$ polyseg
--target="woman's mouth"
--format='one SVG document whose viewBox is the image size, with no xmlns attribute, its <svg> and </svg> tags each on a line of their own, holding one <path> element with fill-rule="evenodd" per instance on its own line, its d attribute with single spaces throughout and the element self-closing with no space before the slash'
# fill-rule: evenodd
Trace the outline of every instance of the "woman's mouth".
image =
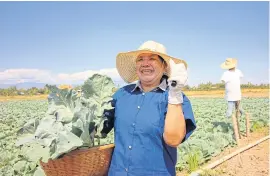
<svg viewBox="0 0 270 176">
<path fill-rule="evenodd" d="M 153 72 L 154 71 L 149 69 L 145 69 L 140 72 L 143 74 L 152 74 Z"/>
</svg>

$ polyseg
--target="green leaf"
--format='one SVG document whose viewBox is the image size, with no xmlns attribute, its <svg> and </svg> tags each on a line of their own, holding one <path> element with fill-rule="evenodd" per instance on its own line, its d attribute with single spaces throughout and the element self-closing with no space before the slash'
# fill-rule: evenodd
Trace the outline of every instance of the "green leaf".
<svg viewBox="0 0 270 176">
<path fill-rule="evenodd" d="M 56 143 L 55 144 L 55 151 L 51 156 L 52 159 L 55 159 L 61 155 L 65 153 L 67 153 L 83 145 L 83 141 L 75 135 L 72 133 L 68 131 L 62 131 L 58 133 L 58 138 L 52 142 Z"/>
</svg>

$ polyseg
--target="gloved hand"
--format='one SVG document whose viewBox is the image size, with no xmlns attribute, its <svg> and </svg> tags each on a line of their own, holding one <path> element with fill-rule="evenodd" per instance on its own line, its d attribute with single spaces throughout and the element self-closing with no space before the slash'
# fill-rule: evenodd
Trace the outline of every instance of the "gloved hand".
<svg viewBox="0 0 270 176">
<path fill-rule="evenodd" d="M 171 72 L 170 76 L 168 80 L 169 90 L 168 100 L 169 104 L 182 104 L 183 102 L 182 89 L 185 85 L 187 81 L 188 78 L 187 71 L 184 64 L 183 63 L 177 64 L 171 59 L 170 60 L 170 68 Z M 176 82 L 176 86 L 175 84 Z"/>
</svg>

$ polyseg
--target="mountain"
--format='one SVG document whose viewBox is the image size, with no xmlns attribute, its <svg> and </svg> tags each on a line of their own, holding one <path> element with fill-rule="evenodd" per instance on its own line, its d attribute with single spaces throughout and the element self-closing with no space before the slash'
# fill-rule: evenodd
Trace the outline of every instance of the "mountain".
<svg viewBox="0 0 270 176">
<path fill-rule="evenodd" d="M 10 88 L 8 87 L 16 86 L 17 89 L 22 89 L 20 88 L 26 89 L 33 88 L 31 87 L 41 88 L 45 88 L 43 87 L 47 84 L 45 83 L 29 82 L 23 82 L 25 83 L 9 84 L 0 84 L 0 90 L 1 88 L 3 89 Z M 79 84 L 72 84 L 72 87 L 75 87 L 81 85 Z M 55 84 L 51 84 L 49 85 L 53 85 Z"/>
<path fill-rule="evenodd" d="M 45 83 L 29 82 L 23 82 L 25 83 L 10 84 L 0 84 L 0 88 L 1 88 L 5 89 L 13 86 L 16 86 L 17 89 L 22 89 L 20 88 L 27 89 L 34 87 L 38 88 L 42 88 L 47 84 Z"/>
<path fill-rule="evenodd" d="M 43 87 L 47 84 L 46 83 L 42 83 L 30 82 L 26 82 L 24 83 L 20 83 L 16 84 L 17 89 L 22 89 L 20 88 L 28 89 L 33 87 L 40 88 L 45 88 Z"/>
<path fill-rule="evenodd" d="M 0 89 L 4 89 L 14 86 L 16 86 L 17 89 L 22 89 L 20 88 L 26 89 L 33 88 L 31 87 L 41 88 L 45 88 L 43 87 L 47 84 L 46 83 L 30 82 L 23 82 L 25 83 L 9 84 L 0 84 Z M 127 84 L 123 81 L 114 81 L 115 85 L 118 86 L 122 87 L 123 86 Z M 83 83 L 82 81 L 81 83 L 71 84 L 72 87 L 76 87 L 82 85 Z M 51 83 L 50 85 L 52 85 Z"/>
</svg>

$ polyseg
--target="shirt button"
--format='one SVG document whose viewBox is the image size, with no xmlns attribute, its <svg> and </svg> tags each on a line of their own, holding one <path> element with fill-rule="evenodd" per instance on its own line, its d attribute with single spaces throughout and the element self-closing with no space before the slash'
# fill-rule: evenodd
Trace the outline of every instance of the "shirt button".
<svg viewBox="0 0 270 176">
<path fill-rule="evenodd" d="M 125 168 L 125 171 L 128 172 L 128 170 L 129 169 Z"/>
<path fill-rule="evenodd" d="M 127 147 L 130 149 L 133 147 L 131 146 Z"/>
<path fill-rule="evenodd" d="M 138 109 L 140 109 L 140 106 L 138 106 Z"/>
<path fill-rule="evenodd" d="M 142 93 L 142 95 L 145 95 L 145 93 Z"/>
<path fill-rule="evenodd" d="M 132 126 L 135 126 L 135 123 L 133 123 Z"/>
</svg>

